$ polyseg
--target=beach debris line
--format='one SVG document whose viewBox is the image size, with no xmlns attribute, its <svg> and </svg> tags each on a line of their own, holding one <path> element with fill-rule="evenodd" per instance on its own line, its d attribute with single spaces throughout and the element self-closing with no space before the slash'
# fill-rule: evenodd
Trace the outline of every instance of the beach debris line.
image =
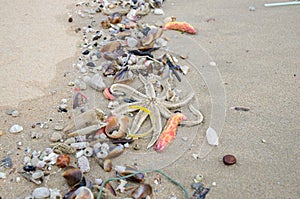
<svg viewBox="0 0 300 199">
<path fill-rule="evenodd" d="M 81 18 L 91 19 L 91 23 L 87 26 L 76 28 L 76 32 L 81 31 L 83 38 L 78 59 L 74 66 L 78 71 L 79 75 L 76 79 L 67 83 L 73 93 L 73 100 L 63 99 L 56 109 L 63 115 L 69 115 L 74 112 L 74 119 L 71 115 L 69 124 L 55 127 L 50 135 L 51 147 L 41 151 L 29 149 L 23 160 L 23 171 L 17 172 L 28 181 L 40 186 L 31 193 L 37 198 L 51 197 L 78 198 L 94 198 L 97 187 L 106 194 L 115 196 L 123 194 L 135 198 L 145 198 L 153 196 L 153 189 L 151 183 L 147 183 L 145 173 L 150 172 L 158 172 L 183 190 L 185 197 L 189 198 L 187 191 L 177 182 L 158 170 L 146 171 L 140 171 L 137 166 L 127 165 L 114 165 L 114 159 L 123 154 L 125 150 L 144 150 L 153 146 L 156 151 L 163 151 L 176 136 L 178 126 L 187 127 L 198 125 L 203 121 L 203 114 L 192 104 L 195 94 L 191 91 L 183 91 L 177 87 L 185 75 L 190 72 L 190 68 L 181 64 L 181 59 L 188 59 L 188 56 L 184 56 L 180 59 L 167 51 L 169 39 L 163 36 L 164 30 L 176 30 L 192 34 L 196 34 L 196 29 L 190 23 L 173 21 L 167 22 L 162 28 L 157 26 L 140 22 L 141 17 L 152 12 L 157 15 L 164 14 L 162 7 L 163 0 L 137 1 L 85 1 L 76 5 L 76 14 Z M 90 164 L 92 157 L 107 174 L 116 174 L 117 183 L 111 183 L 96 176 L 95 184 L 84 176 L 93 169 Z M 69 187 L 67 193 L 60 194 L 60 190 L 44 187 L 50 177 L 57 173 L 62 175 Z M 91 101 L 99 92 L 99 99 L 108 102 L 108 107 L 93 108 Z M 33 128 L 37 126 L 44 129 L 49 128 L 48 122 L 34 124 Z M 96 22 L 95 17 L 97 13 L 106 15 L 102 20 Z M 72 13 L 67 20 L 71 23 L 76 22 L 76 16 Z M 140 139 L 148 139 L 148 145 Z M 161 176 L 156 181 L 161 184 Z M 168 120 L 168 123 L 163 130 L 164 125 Z"/>
</svg>

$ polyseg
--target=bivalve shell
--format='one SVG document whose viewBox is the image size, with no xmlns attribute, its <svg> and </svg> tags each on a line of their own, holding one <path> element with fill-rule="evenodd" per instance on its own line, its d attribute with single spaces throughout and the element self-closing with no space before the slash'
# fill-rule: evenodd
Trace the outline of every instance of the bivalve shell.
<svg viewBox="0 0 300 199">
<path fill-rule="evenodd" d="M 76 185 L 80 183 L 83 177 L 83 175 L 82 171 L 78 168 L 70 167 L 66 167 L 68 168 L 64 171 L 62 175 L 65 179 L 67 183 L 70 187 L 74 187 Z"/>
<path fill-rule="evenodd" d="M 22 131 L 23 131 L 23 127 L 19 125 L 16 124 L 12 126 L 9 130 L 9 132 L 15 134 L 13 133 L 18 133 Z"/>
</svg>

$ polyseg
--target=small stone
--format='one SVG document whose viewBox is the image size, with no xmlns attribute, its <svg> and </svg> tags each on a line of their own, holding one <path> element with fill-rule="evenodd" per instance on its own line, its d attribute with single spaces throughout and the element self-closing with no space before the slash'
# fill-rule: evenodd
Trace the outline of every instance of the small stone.
<svg viewBox="0 0 300 199">
<path fill-rule="evenodd" d="M 86 65 L 90 67 L 96 67 L 96 65 L 92 62 L 88 62 Z"/>
<path fill-rule="evenodd" d="M 182 140 L 186 142 L 188 139 L 188 137 L 182 137 Z"/>
<path fill-rule="evenodd" d="M 21 180 L 21 178 L 20 177 L 16 177 L 16 181 L 18 184 Z"/>
<path fill-rule="evenodd" d="M 78 157 L 78 166 L 83 173 L 89 172 L 90 170 L 89 161 L 87 157 L 83 156 L 82 155 L 79 159 Z"/>
<path fill-rule="evenodd" d="M 60 132 L 56 132 L 56 131 L 52 133 L 50 139 L 50 141 L 55 142 L 56 142 L 60 141 L 63 137 L 62 133 Z"/>
<path fill-rule="evenodd" d="M 218 184 L 216 182 L 212 182 L 212 186 L 216 186 Z"/>
<path fill-rule="evenodd" d="M 62 131 L 64 129 L 64 125 L 61 123 L 59 123 L 55 125 L 54 130 L 58 131 Z"/>
<path fill-rule="evenodd" d="M 95 178 L 95 184 L 100 185 L 102 184 L 103 180 L 101 178 L 97 178 L 96 180 Z"/>
<path fill-rule="evenodd" d="M 138 45 L 138 41 L 136 39 L 129 37 L 126 38 L 127 44 L 130 48 L 136 47 Z"/>
<path fill-rule="evenodd" d="M 253 6 L 249 6 L 248 10 L 249 8 L 249 11 L 255 11 L 255 7 Z"/>
<path fill-rule="evenodd" d="M 23 131 L 23 127 L 19 125 L 15 124 L 17 125 L 13 125 L 9 130 L 9 132 L 15 134 L 15 133 L 19 133 L 19 132 Z"/>
<path fill-rule="evenodd" d="M 67 104 L 68 100 L 64 98 L 62 100 L 61 98 L 61 103 L 66 104 Z"/>
<path fill-rule="evenodd" d="M 1 159 L 0 165 L 5 167 L 8 168 L 12 168 L 13 164 L 12 163 L 12 159 L 9 157 L 4 158 L 2 161 Z"/>
<path fill-rule="evenodd" d="M 2 172 L 0 172 L 0 179 L 5 179 L 6 178 L 6 174 Z"/>
<path fill-rule="evenodd" d="M 164 15 L 164 11 L 163 10 L 159 8 L 155 8 L 154 10 L 154 14 L 157 15 Z"/>
<path fill-rule="evenodd" d="M 0 130 L 0 136 L 4 135 L 3 134 L 3 131 Z"/>
<path fill-rule="evenodd" d="M 97 90 L 103 91 L 106 87 L 105 83 L 103 81 L 102 76 L 101 78 L 100 74 L 96 73 L 98 74 L 96 74 L 90 79 L 89 83 L 90 87 L 91 87 Z"/>
<path fill-rule="evenodd" d="M 17 110 L 14 110 L 14 112 L 13 110 L 11 114 L 14 118 L 15 117 L 19 116 L 19 112 Z"/>
<path fill-rule="evenodd" d="M 209 63 L 211 66 L 216 66 L 217 65 L 216 62 L 212 61 Z"/>
<path fill-rule="evenodd" d="M 48 188 L 44 187 L 38 187 L 40 188 L 36 188 L 33 192 L 32 194 L 35 199 L 41 199 L 46 198 L 50 196 L 50 192 Z"/>
<path fill-rule="evenodd" d="M 22 146 L 22 142 L 20 141 L 18 142 L 17 143 L 18 146 Z"/>
<path fill-rule="evenodd" d="M 38 139 L 42 137 L 42 133 L 40 132 L 31 132 L 31 138 L 34 139 Z"/>
<path fill-rule="evenodd" d="M 76 84 L 74 82 L 70 82 L 69 81 L 68 86 L 74 86 Z"/>
<path fill-rule="evenodd" d="M 23 159 L 23 161 L 24 165 L 28 164 L 31 160 L 32 159 L 28 156 L 25 156 Z"/>
<path fill-rule="evenodd" d="M 85 50 L 81 53 L 84 55 L 87 55 L 91 52 L 89 50 Z"/>
<path fill-rule="evenodd" d="M 235 156 L 231 155 L 225 155 L 223 158 L 223 163 L 226 165 L 232 165 L 236 163 L 236 160 Z"/>
<path fill-rule="evenodd" d="M 262 144 L 263 143 L 266 143 L 266 140 L 265 139 L 261 139 Z"/>
</svg>

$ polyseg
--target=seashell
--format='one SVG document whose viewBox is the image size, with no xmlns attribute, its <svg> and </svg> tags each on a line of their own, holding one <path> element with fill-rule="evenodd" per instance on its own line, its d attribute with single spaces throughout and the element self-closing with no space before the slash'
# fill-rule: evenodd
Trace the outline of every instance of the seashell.
<svg viewBox="0 0 300 199">
<path fill-rule="evenodd" d="M 114 189 L 110 183 L 108 181 L 104 186 L 104 188 L 110 192 L 113 196 L 116 196 L 116 193 Z"/>
<path fill-rule="evenodd" d="M 118 119 L 117 116 L 110 116 L 107 120 L 107 124 L 105 128 L 105 133 L 109 136 L 111 133 L 112 135 L 112 132 L 119 129 Z"/>
<path fill-rule="evenodd" d="M 111 100 L 115 100 L 116 99 L 115 96 L 114 97 L 110 91 L 110 88 L 108 87 L 104 89 L 103 94 L 105 98 Z"/>
<path fill-rule="evenodd" d="M 69 166 L 70 160 L 70 156 L 69 156 L 66 154 L 60 154 L 57 158 L 57 160 L 56 165 L 61 168 L 65 168 L 65 167 Z"/>
<path fill-rule="evenodd" d="M 125 137 L 128 132 L 129 122 L 130 124 L 130 118 L 126 116 L 120 116 L 120 118 L 119 118 L 116 116 L 111 116 L 111 118 L 108 122 L 108 124 L 105 129 L 105 132 L 108 137 L 113 139 L 117 139 Z"/>
<path fill-rule="evenodd" d="M 120 23 L 122 20 L 122 15 L 118 12 L 117 12 L 110 14 L 108 17 L 108 19 L 110 23 L 115 24 Z"/>
<path fill-rule="evenodd" d="M 110 159 L 120 156 L 124 151 L 124 146 L 120 144 L 116 145 L 114 144 L 110 144 L 109 146 L 108 155 L 104 158 L 106 159 Z"/>
<path fill-rule="evenodd" d="M 46 187 L 38 187 L 40 188 L 36 188 L 33 192 L 32 194 L 33 198 L 37 199 L 41 199 L 48 198 L 50 196 L 50 192 L 48 188 Z"/>
<path fill-rule="evenodd" d="M 108 156 L 108 152 L 104 150 L 97 152 L 96 155 L 97 158 L 102 159 L 106 158 Z"/>
<path fill-rule="evenodd" d="M 87 147 L 84 151 L 84 153 L 83 154 L 88 157 L 91 157 L 93 154 L 93 148 L 89 147 Z"/>
<path fill-rule="evenodd" d="M 209 127 L 206 132 L 206 137 L 209 144 L 213 146 L 217 146 L 218 144 L 218 140 L 219 140 L 218 136 L 216 132 L 213 128 Z"/>
<path fill-rule="evenodd" d="M 109 172 L 112 170 L 112 161 L 110 159 L 106 159 L 104 160 L 100 160 L 98 161 L 99 165 L 103 168 L 104 171 Z"/>
<path fill-rule="evenodd" d="M 83 187 L 79 187 L 75 192 L 75 199 L 94 199 L 94 196 L 90 189 L 86 187 L 82 186 Z"/>
<path fill-rule="evenodd" d="M 182 32 L 186 32 L 190 34 L 196 34 L 197 31 L 196 30 L 192 25 L 186 22 L 182 22 L 173 21 L 166 23 L 166 24 L 162 26 L 163 30 L 177 30 Z"/>
<path fill-rule="evenodd" d="M 65 179 L 67 183 L 70 187 L 73 187 L 77 185 L 82 181 L 83 177 L 83 173 L 79 168 L 71 167 L 67 167 L 67 168 L 63 173 L 62 175 Z"/>
<path fill-rule="evenodd" d="M 111 26 L 108 20 L 102 20 L 101 23 L 101 25 L 103 29 L 107 29 L 111 27 Z"/>
<path fill-rule="evenodd" d="M 164 13 L 163 9 L 157 8 L 155 8 L 153 13 L 156 15 L 164 15 Z"/>
<path fill-rule="evenodd" d="M 49 189 L 50 191 L 50 199 L 62 199 L 62 194 L 61 196 L 60 189 L 59 191 L 56 187 L 55 189 Z"/>
<path fill-rule="evenodd" d="M 137 168 L 133 166 L 125 165 L 127 166 L 116 166 L 115 169 L 117 173 L 117 176 L 125 176 L 133 174 L 137 172 L 138 172 Z M 127 178 L 128 180 L 140 183 L 140 182 L 144 182 L 145 178 L 144 180 L 144 174 L 140 173 L 138 173 L 136 174 L 131 177 Z"/>
<path fill-rule="evenodd" d="M 44 176 L 44 172 L 40 170 L 37 171 L 36 170 L 33 174 L 32 172 L 32 179 L 36 180 L 42 178 Z"/>
<path fill-rule="evenodd" d="M 152 187 L 148 184 L 140 184 L 139 187 L 138 187 L 132 192 L 131 197 L 135 199 L 143 199 L 147 197 L 147 196 L 151 196 L 152 194 Z"/>
<path fill-rule="evenodd" d="M 15 133 L 19 133 L 19 132 L 23 131 L 23 127 L 19 125 L 16 124 L 12 126 L 9 130 L 9 132 L 15 134 Z"/>
<path fill-rule="evenodd" d="M 89 161 L 87 157 L 86 156 L 82 156 L 78 158 L 78 163 L 77 161 L 78 166 L 83 173 L 89 172 L 90 170 Z"/>
</svg>

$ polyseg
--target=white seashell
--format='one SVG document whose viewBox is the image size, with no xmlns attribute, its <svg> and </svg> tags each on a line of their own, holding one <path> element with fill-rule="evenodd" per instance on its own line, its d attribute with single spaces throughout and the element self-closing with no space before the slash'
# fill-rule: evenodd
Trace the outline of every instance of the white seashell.
<svg viewBox="0 0 300 199">
<path fill-rule="evenodd" d="M 164 11 L 163 10 L 159 8 L 155 8 L 154 10 L 154 14 L 157 15 L 164 15 Z"/>
<path fill-rule="evenodd" d="M 56 187 L 55 189 L 49 189 L 50 191 L 50 199 L 62 199 L 63 198 L 60 192 L 60 189 L 59 191 Z"/>
<path fill-rule="evenodd" d="M 91 157 L 93 154 L 93 148 L 89 147 L 87 147 L 84 151 L 84 155 L 88 157 Z"/>
<path fill-rule="evenodd" d="M 73 143 L 72 142 L 71 147 L 74 147 L 76 149 L 83 149 L 89 146 L 89 143 L 87 142 L 76 142 L 78 143 Z"/>
<path fill-rule="evenodd" d="M 78 166 L 83 173 L 89 172 L 90 170 L 89 161 L 87 157 L 83 156 L 82 155 L 79 159 L 78 157 Z"/>
<path fill-rule="evenodd" d="M 101 178 L 97 178 L 96 180 L 95 178 L 95 184 L 100 185 L 102 184 L 103 180 Z"/>
<path fill-rule="evenodd" d="M 218 140 L 219 140 L 218 136 L 216 132 L 213 128 L 209 127 L 206 132 L 206 137 L 209 144 L 213 146 L 217 146 L 218 144 Z"/>
<path fill-rule="evenodd" d="M 180 67 L 180 69 L 183 73 L 185 75 L 188 73 L 189 69 L 189 67 L 185 65 L 184 65 Z"/>
<path fill-rule="evenodd" d="M 56 164 L 57 159 L 58 155 L 59 154 L 57 154 L 53 152 L 51 153 L 47 156 L 46 155 L 43 159 L 44 162 L 49 162 L 49 164 Z"/>
<path fill-rule="evenodd" d="M 50 192 L 48 188 L 44 187 L 38 187 L 40 188 L 36 188 L 33 192 L 32 194 L 35 199 L 39 199 L 48 198 L 50 196 Z"/>
<path fill-rule="evenodd" d="M 15 124 L 17 125 L 13 125 L 9 130 L 10 133 L 18 133 L 22 131 L 23 131 L 23 127 L 19 125 Z"/>
<path fill-rule="evenodd" d="M 44 176 L 44 172 L 40 170 L 35 171 L 32 175 L 32 178 L 36 180 Z"/>
</svg>

